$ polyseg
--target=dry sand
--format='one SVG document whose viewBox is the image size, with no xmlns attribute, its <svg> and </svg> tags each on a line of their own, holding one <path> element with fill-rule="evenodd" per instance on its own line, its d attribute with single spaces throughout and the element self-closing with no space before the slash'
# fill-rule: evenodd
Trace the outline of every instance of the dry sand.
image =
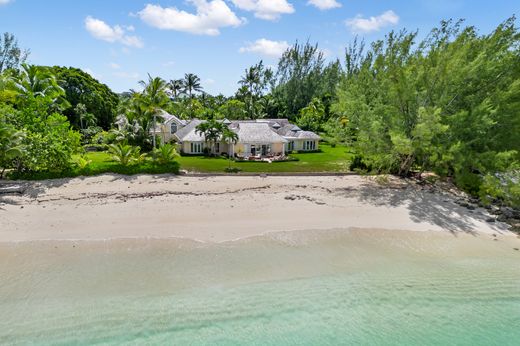
<svg viewBox="0 0 520 346">
<path fill-rule="evenodd" d="M 454 194 L 431 192 L 415 184 L 395 179 L 383 187 L 368 178 L 359 176 L 295 177 L 225 176 L 207 177 L 157 176 L 131 176 L 104 175 L 96 177 L 54 180 L 38 182 L 26 182 L 27 188 L 24 195 L 0 196 L 0 242 L 43 240 L 100 240 L 122 238 L 159 238 L 182 237 L 200 241 L 221 242 L 254 236 L 268 232 L 359 228 L 416 231 L 439 231 L 456 235 L 460 233 L 511 236 L 506 224 L 486 222 L 491 216 L 483 209 L 469 210 L 456 204 Z"/>
</svg>

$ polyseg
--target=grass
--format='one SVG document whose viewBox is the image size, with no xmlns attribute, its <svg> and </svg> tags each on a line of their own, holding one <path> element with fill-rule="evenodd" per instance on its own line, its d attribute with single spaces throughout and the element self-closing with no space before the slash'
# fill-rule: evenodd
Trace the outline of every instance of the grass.
<svg viewBox="0 0 520 346">
<path fill-rule="evenodd" d="M 82 176 L 91 176 L 106 173 L 112 173 L 128 175 L 139 174 L 151 174 L 178 173 L 180 169 L 200 173 L 224 173 L 230 165 L 230 161 L 224 158 L 211 158 L 200 156 L 182 156 L 172 163 L 165 165 L 155 164 L 148 160 L 142 163 L 128 166 L 123 166 L 113 161 L 110 154 L 106 152 L 90 152 L 85 155 L 86 160 L 91 161 L 89 165 L 83 169 L 77 168 L 61 172 L 35 172 L 10 177 L 16 179 L 38 180 Z M 347 147 L 341 146 L 332 147 L 323 143 L 320 147 L 320 152 L 291 154 L 293 161 L 267 163 L 263 162 L 231 162 L 231 168 L 238 168 L 240 172 L 253 173 L 333 173 L 348 172 L 350 161 L 353 156 Z"/>
<path fill-rule="evenodd" d="M 260 162 L 232 162 L 230 167 L 235 167 L 241 170 L 241 172 L 262 173 L 284 172 L 289 173 L 301 173 L 348 172 L 350 161 L 353 155 L 349 152 L 349 148 L 342 146 L 331 147 L 330 145 L 322 144 L 320 146 L 321 152 L 291 154 L 290 156 L 298 160 L 297 161 L 277 162 L 270 163 Z M 190 172 L 213 173 L 223 173 L 229 165 L 229 161 L 223 158 L 210 158 L 198 156 L 184 156 L 176 160 L 180 163 L 180 168 Z"/>
</svg>

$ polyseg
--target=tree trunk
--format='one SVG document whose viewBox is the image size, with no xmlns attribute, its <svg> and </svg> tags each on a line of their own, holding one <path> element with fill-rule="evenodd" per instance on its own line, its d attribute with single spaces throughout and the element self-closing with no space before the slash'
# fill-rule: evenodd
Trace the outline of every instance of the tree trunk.
<svg viewBox="0 0 520 346">
<path fill-rule="evenodd" d="M 153 146 L 154 151 L 156 148 L 156 140 L 155 136 L 156 124 L 156 115 L 154 112 L 153 119 L 153 129 L 152 133 L 153 139 L 152 137 Z"/>
</svg>

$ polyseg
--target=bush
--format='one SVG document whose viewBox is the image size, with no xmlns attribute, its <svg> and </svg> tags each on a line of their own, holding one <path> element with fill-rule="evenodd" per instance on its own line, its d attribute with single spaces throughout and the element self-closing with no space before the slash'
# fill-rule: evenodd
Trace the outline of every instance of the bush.
<svg viewBox="0 0 520 346">
<path fill-rule="evenodd" d="M 173 162 L 179 155 L 177 151 L 175 146 L 171 144 L 165 144 L 155 150 L 153 154 L 156 161 L 160 164 L 167 164 Z"/>
<path fill-rule="evenodd" d="M 103 144 L 107 145 L 112 144 L 116 142 L 116 136 L 117 136 L 114 132 L 103 131 L 96 133 L 92 138 L 90 144 Z"/>
<path fill-rule="evenodd" d="M 127 166 L 138 163 L 143 163 L 145 156 L 140 154 L 140 148 L 138 147 L 123 144 L 119 144 L 111 144 L 109 147 L 109 153 L 112 154 L 112 159 L 116 162 L 123 166 Z"/>
<path fill-rule="evenodd" d="M 81 130 L 82 135 L 83 135 L 82 139 L 82 143 L 87 144 L 91 143 L 98 144 L 100 143 L 97 143 L 93 142 L 93 138 L 99 133 L 102 132 L 102 128 L 97 126 L 92 126 L 85 129 Z"/>
<path fill-rule="evenodd" d="M 360 170 L 363 171 L 371 171 L 371 166 L 366 164 L 365 163 L 362 156 L 360 155 L 355 155 L 351 162 L 350 163 L 349 169 L 352 171 Z"/>
<path fill-rule="evenodd" d="M 226 173 L 237 173 L 241 172 L 241 169 L 240 169 L 236 167 L 226 167 L 225 170 Z"/>
</svg>

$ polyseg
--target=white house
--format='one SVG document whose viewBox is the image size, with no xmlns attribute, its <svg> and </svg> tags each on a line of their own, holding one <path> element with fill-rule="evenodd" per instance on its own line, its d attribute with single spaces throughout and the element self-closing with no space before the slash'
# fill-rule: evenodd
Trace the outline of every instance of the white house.
<svg viewBox="0 0 520 346">
<path fill-rule="evenodd" d="M 233 156 L 245 157 L 254 156 L 283 156 L 288 152 L 295 150 L 300 151 L 313 151 L 318 150 L 320 137 L 313 132 L 300 130 L 300 128 L 292 124 L 286 119 L 259 119 L 257 120 L 245 120 L 233 121 L 223 120 L 223 123 L 238 135 L 238 140 L 236 144 L 228 143 L 222 141 L 216 142 L 213 149 L 215 154 L 227 154 Z M 195 128 L 204 121 L 194 119 L 178 130 L 172 137 L 179 143 L 181 152 L 187 154 L 202 154 L 207 144 L 203 134 L 199 133 Z"/>
</svg>

